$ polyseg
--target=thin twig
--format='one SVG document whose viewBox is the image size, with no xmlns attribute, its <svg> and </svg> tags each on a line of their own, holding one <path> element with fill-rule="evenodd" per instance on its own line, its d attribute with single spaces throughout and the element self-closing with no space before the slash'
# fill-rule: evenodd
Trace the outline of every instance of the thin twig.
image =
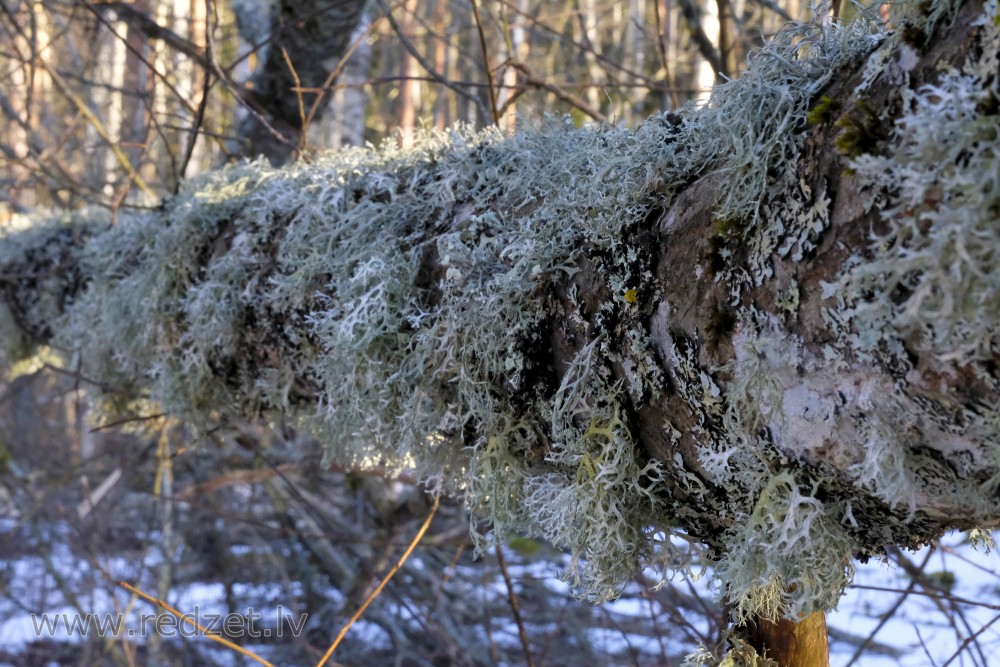
<svg viewBox="0 0 1000 667">
<path fill-rule="evenodd" d="M 173 32 L 161 26 L 146 15 L 124 2 L 101 2 L 95 4 L 112 8 L 122 20 L 136 27 L 148 37 L 161 40 L 176 50 L 187 56 L 208 72 L 212 72 L 234 96 L 237 102 L 279 142 L 286 145 L 290 144 L 288 138 L 274 127 L 260 110 L 266 108 L 255 91 L 232 80 L 227 70 L 222 68 L 212 50 L 205 51 Z M 192 113 L 196 110 L 181 96 L 179 98 Z M 229 156 L 228 150 L 220 143 L 222 150 Z M 276 37 L 277 33 L 270 36 L 268 42 Z M 236 63 L 229 65 L 229 70 L 235 67 Z M 83 3 L 90 9 L 89 4 Z"/>
<path fill-rule="evenodd" d="M 496 94 L 496 88 L 492 68 L 490 64 L 489 53 L 484 31 L 480 17 L 477 0 L 471 0 L 471 5 L 478 34 L 484 63 L 484 67 L 487 78 L 491 112 L 495 126 L 500 127 L 500 117 Z"/>
<path fill-rule="evenodd" d="M 210 91 L 212 86 L 211 71 L 206 68 L 202 68 L 202 90 L 197 109 L 190 132 L 190 139 L 187 143 L 184 154 L 179 170 L 175 170 L 173 194 L 177 194 L 181 186 L 181 182 L 194 154 L 194 150 L 200 135 L 201 126 L 204 122 Z M 204 33 L 206 48 L 210 53 L 214 50 L 212 30 L 206 17 Z M 215 15 L 211 8 L 211 0 L 205 0 L 206 8 L 206 15 Z M 169 152 L 172 160 L 174 152 Z M 225 150 L 224 142 L 220 142 Z"/>
<path fill-rule="evenodd" d="M 148 38 L 162 41 L 173 50 L 186 56 L 207 70 L 210 66 L 204 51 L 191 41 L 179 35 L 172 30 L 163 26 L 128 2 L 116 1 L 105 2 L 101 1 L 92 2 L 82 1 L 77 3 L 93 13 L 98 14 L 97 8 L 102 7 L 114 11 L 117 19 L 127 24 L 142 33 Z M 110 24 L 101 16 L 100 21 L 110 29 Z"/>
<path fill-rule="evenodd" d="M 887 548 L 887 552 L 893 559 L 910 577 L 916 581 L 927 591 L 949 593 L 948 589 L 926 574 L 924 568 L 916 565 L 905 556 L 898 547 L 891 546 Z M 951 625 L 959 639 L 964 638 L 962 629 L 957 626 L 956 616 L 969 634 L 973 634 L 973 629 L 962 609 L 953 603 L 946 604 L 947 600 L 941 600 L 934 598 L 934 604 Z M 989 664 L 981 645 L 976 641 L 975 648 L 981 660 L 981 664 Z M 937 550 L 937 543 L 933 547 Z"/>
<path fill-rule="evenodd" d="M 916 580 L 912 578 L 906 589 L 902 591 L 900 596 L 896 601 L 886 612 L 882 614 L 879 622 L 876 626 L 868 635 L 862 643 L 858 646 L 848 662 L 846 667 L 851 667 L 859 658 L 878 633 L 888 622 L 911 594 L 916 592 L 914 590 L 917 584 Z M 933 552 L 928 552 L 923 561 L 921 568 L 925 566 L 931 557 Z"/>
<path fill-rule="evenodd" d="M 661 16 L 661 4 L 659 2 L 654 9 L 657 51 L 661 61 L 661 66 L 664 72 L 664 78 L 672 107 L 677 108 L 681 105 L 677 93 L 674 89 L 673 84 L 670 63 L 666 47 L 666 42 L 667 36 L 664 31 L 666 27 Z"/>
<path fill-rule="evenodd" d="M 913 628 L 918 638 L 919 643 L 928 661 L 928 664 L 936 667 L 936 662 L 932 656 L 926 643 L 920 632 L 919 625 L 914 622 Z"/>
<path fill-rule="evenodd" d="M 678 0 L 681 9 L 681 13 L 687 23 L 691 36 L 703 58 L 708 62 L 717 78 L 724 71 L 720 55 L 712 41 L 707 35 L 700 22 L 700 10 L 693 0 Z"/>
<path fill-rule="evenodd" d="M 520 9 L 514 4 L 508 1 L 504 1 L 504 5 L 511 11 L 528 21 L 533 27 L 549 34 L 558 42 L 572 47 L 585 54 L 593 56 L 601 64 L 604 71 L 610 75 L 609 70 L 613 69 L 634 79 L 649 82 L 649 77 L 642 73 L 632 69 L 597 51 L 590 45 L 576 40 L 547 24 L 536 16 Z M 656 86 L 651 81 L 650 87 Z M 615 82 L 616 86 L 621 85 Z"/>
<path fill-rule="evenodd" d="M 601 123 L 608 123 L 607 119 L 602 113 L 591 106 L 581 98 L 564 90 L 556 84 L 550 83 L 536 77 L 531 70 L 526 64 L 516 62 L 511 65 L 520 71 L 525 75 L 527 85 L 545 89 L 552 93 L 560 100 L 578 109 L 595 120 Z"/>
<path fill-rule="evenodd" d="M 308 128 L 303 98 L 301 90 L 301 81 L 288 53 L 285 47 L 281 45 L 281 53 L 295 84 L 294 88 L 296 95 L 301 130 L 299 147 L 304 148 L 308 146 L 305 138 Z"/>
<path fill-rule="evenodd" d="M 913 591 L 909 594 L 939 599 L 957 603 L 970 605 L 992 610 L 1000 611 L 1000 605 L 987 603 L 983 602 L 946 594 L 940 594 L 924 591 Z M 854 589 L 896 593 L 904 592 L 900 589 L 894 588 L 856 584 L 852 584 L 848 587 Z"/>
<path fill-rule="evenodd" d="M 772 0 L 755 0 L 756 3 L 767 9 L 776 13 L 785 21 L 791 23 L 795 20 L 790 14 L 775 2 Z"/>
<path fill-rule="evenodd" d="M 96 7 L 105 7 L 112 9 L 118 18 L 150 39 L 159 39 L 172 48 L 190 58 L 207 72 L 211 70 L 210 64 L 204 53 L 197 46 L 168 29 L 161 26 L 152 19 L 128 4 L 121 2 L 100 2 L 94 3 L 83 0 L 77 2 L 93 14 L 97 20 L 137 59 L 145 65 L 155 78 L 169 89 L 177 102 L 186 108 L 189 113 L 197 115 L 197 109 L 178 89 L 169 76 L 160 71 L 144 54 L 118 33 L 112 24 Z M 221 150 L 228 155 L 224 141 L 217 141 Z"/>
<path fill-rule="evenodd" d="M 459 559 L 465 548 L 465 544 L 460 544 L 457 548 L 455 553 L 449 565 L 440 581 L 436 587 L 436 592 L 434 602 L 426 607 L 424 617 L 426 622 L 430 616 L 438 607 L 444 594 L 444 589 L 448 582 L 455 573 Z"/>
<path fill-rule="evenodd" d="M 105 141 L 115 158 L 126 174 L 149 199 L 158 202 L 159 198 L 133 167 L 130 160 L 102 123 L 92 111 L 85 101 L 79 97 L 56 71 L 46 63 L 44 57 L 38 57 L 37 63 L 49 76 L 55 86 L 60 92 L 78 111 L 90 124 L 98 135 Z"/>
<path fill-rule="evenodd" d="M 435 496 L 430 512 L 406 550 L 392 569 L 388 572 L 375 589 L 366 599 L 355 613 L 342 628 L 333 642 L 316 666 L 323 667 L 331 657 L 351 627 L 361 616 L 371 603 L 381 592 L 386 585 L 404 564 L 424 535 L 436 513 L 440 502 L 440 496 Z"/>
<path fill-rule="evenodd" d="M 518 630 L 520 640 L 525 654 L 527 667 L 532 667 L 534 665 L 527 635 L 521 615 L 519 601 L 516 595 L 507 567 L 502 547 L 499 543 L 496 546 L 496 554 L 503 578 L 507 589 L 508 599 Z"/>
<path fill-rule="evenodd" d="M 974 641 L 995 623 L 1000 619 L 1000 614 L 992 619 L 976 632 L 965 639 L 954 654 L 941 666 L 946 667 L 950 664 Z"/>
<path fill-rule="evenodd" d="M 183 622 L 197 629 L 202 635 L 211 640 L 221 644 L 267 667 L 275 667 L 271 663 L 254 653 L 228 640 L 217 633 L 212 632 L 200 624 L 189 614 L 184 614 L 164 601 L 149 595 L 125 581 L 118 581 L 117 585 L 170 613 Z"/>
<path fill-rule="evenodd" d="M 982 572 L 990 575 L 994 578 L 1000 578 L 1000 574 L 995 570 L 978 563 L 964 555 L 951 546 L 935 541 L 933 543 L 934 547 L 952 557 L 957 559 Z M 967 542 L 962 546 L 968 546 Z"/>
<path fill-rule="evenodd" d="M 304 151 L 307 131 L 319 110 L 326 93 L 333 89 L 333 82 L 338 78 L 345 68 L 350 58 L 360 45 L 372 35 L 385 17 L 383 16 L 371 22 L 366 31 L 362 34 L 351 44 L 331 71 L 322 85 L 317 89 L 301 88 L 295 92 L 315 92 L 316 96 L 306 117 L 300 139 L 300 152 Z"/>
<path fill-rule="evenodd" d="M 385 0 L 378 0 L 379 6 L 404 48 L 436 82 L 453 91 L 457 94 L 467 99 L 482 109 L 481 100 L 467 92 L 460 87 L 456 86 L 449 80 L 436 71 L 405 35 L 392 13 L 392 9 Z"/>
<path fill-rule="evenodd" d="M 425 76 L 385 76 L 369 78 L 362 82 L 352 83 L 340 83 L 328 86 L 327 88 L 304 86 L 299 89 L 302 93 L 315 93 L 336 91 L 346 89 L 360 89 L 368 86 L 387 85 L 393 85 L 402 82 L 416 81 L 421 82 L 437 82 L 436 78 Z M 574 81 L 548 82 L 563 89 L 578 89 L 585 90 L 593 88 L 602 89 L 615 87 L 623 89 L 642 89 L 660 92 L 668 92 L 667 86 L 652 82 L 646 83 L 603 81 L 588 82 Z M 470 88 L 486 88 L 488 84 L 482 82 L 452 79 L 450 84 Z M 496 86 L 498 90 L 511 90 L 518 94 L 525 92 L 525 88 L 522 84 L 510 85 L 498 82 Z M 701 92 L 701 88 L 678 88 L 677 91 L 692 94 Z"/>
<path fill-rule="evenodd" d="M 89 433 L 94 433 L 126 424 L 139 422 L 150 421 L 169 416 L 169 413 L 156 413 L 150 415 L 131 417 L 121 419 L 89 429 Z"/>
</svg>

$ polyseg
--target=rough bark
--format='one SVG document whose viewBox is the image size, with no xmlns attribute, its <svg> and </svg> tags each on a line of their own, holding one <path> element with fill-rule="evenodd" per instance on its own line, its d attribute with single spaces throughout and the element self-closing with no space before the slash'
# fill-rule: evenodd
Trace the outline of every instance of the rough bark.
<svg viewBox="0 0 1000 667">
<path fill-rule="evenodd" d="M 262 154 L 274 164 L 284 164 L 299 146 L 304 122 L 319 99 L 317 111 L 312 120 L 319 122 L 328 105 L 331 96 L 323 87 L 331 84 L 362 15 L 365 5 L 364 0 L 276 0 L 270 7 L 270 26 L 263 64 L 254 75 L 252 88 L 255 114 L 247 114 L 239 132 L 243 147 L 242 153 L 251 157 Z"/>
<path fill-rule="evenodd" d="M 573 552 L 570 580 L 596 600 L 610 596 L 644 564 L 672 573 L 707 558 L 737 619 L 804 616 L 834 606 L 855 559 L 881 554 L 885 545 L 918 546 L 948 530 L 992 526 L 1000 517 L 1000 383 L 996 336 L 1000 258 L 994 253 L 999 189 L 990 176 L 999 172 L 996 3 L 897 5 L 891 35 L 864 16 L 848 27 L 819 24 L 789 28 L 757 56 L 745 78 L 717 89 L 708 108 L 654 117 L 637 130 L 544 128 L 510 137 L 457 131 L 427 138 L 412 151 L 351 152 L 276 172 L 255 164 L 207 175 L 156 213 L 105 230 L 87 214 L 8 236 L 0 247 L 0 301 L 6 306 L 8 335 L 76 351 L 84 375 L 112 385 L 147 388 L 167 409 L 202 424 L 281 411 L 296 413 L 329 441 L 331 458 L 412 469 L 489 514 L 499 537 L 521 530 L 542 535 Z"/>
<path fill-rule="evenodd" d="M 329 96 L 324 87 L 333 83 L 365 6 L 364 0 L 237 0 L 233 5 L 241 35 L 254 46 L 262 61 L 248 86 L 242 87 L 229 83 L 245 106 L 245 115 L 238 131 L 239 146 L 233 153 L 252 158 L 263 155 L 275 166 L 287 162 L 299 147 L 306 118 L 318 122 L 328 108 Z M 205 71 L 228 80 L 229 73 L 222 71 L 213 54 L 201 46 L 160 25 L 137 5 L 112 0 L 96 5 L 111 10 L 136 33 L 165 43 L 172 49 L 189 57 Z M 310 115 L 318 99 L 315 114 Z"/>
</svg>

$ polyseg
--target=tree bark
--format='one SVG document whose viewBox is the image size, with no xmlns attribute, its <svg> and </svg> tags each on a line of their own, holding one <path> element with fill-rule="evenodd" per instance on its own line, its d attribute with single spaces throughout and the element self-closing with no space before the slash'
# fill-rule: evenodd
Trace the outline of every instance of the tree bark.
<svg viewBox="0 0 1000 667">
<path fill-rule="evenodd" d="M 279 165 L 289 161 L 298 149 L 304 130 L 303 125 L 314 104 L 319 104 L 312 120 L 319 121 L 329 105 L 328 81 L 337 69 L 366 6 L 363 0 L 279 0 L 273 4 L 248 0 L 234 5 L 240 31 L 263 55 L 263 63 L 256 72 L 250 85 L 237 91 L 248 111 L 238 130 L 240 147 L 233 153 L 253 158 L 263 154 L 272 164 Z M 186 55 L 205 70 L 216 76 L 229 77 L 214 61 L 214 55 L 201 46 L 160 25 L 138 6 L 113 0 L 99 5 L 114 11 L 135 33 L 163 41 L 171 48 Z"/>
<path fill-rule="evenodd" d="M 327 439 L 332 457 L 349 464 L 410 468 L 492 517 L 499 537 L 522 531 L 539 534 L 573 553 L 568 578 L 594 600 L 612 597 L 643 565 L 670 573 L 709 560 L 737 620 L 803 615 L 832 608 L 849 579 L 851 561 L 883 553 L 886 543 L 914 548 L 949 530 L 995 525 L 1000 518 L 1000 432 L 996 286 L 1000 259 L 989 243 L 998 193 L 988 178 L 1000 168 L 994 86 L 1000 31 L 980 3 L 957 7 L 899 5 L 892 36 L 863 21 L 843 30 L 822 24 L 792 28 L 756 57 L 744 79 L 720 87 L 708 107 L 655 117 L 637 130 L 548 128 L 509 137 L 452 132 L 405 152 L 349 153 L 276 172 L 254 164 L 207 176 L 156 212 L 106 229 L 86 215 L 9 236 L 0 245 L 0 325 L 15 336 L 74 350 L 85 378 L 150 392 L 166 409 L 202 425 L 281 411 L 295 413 Z M 787 650 L 820 652 L 821 614 L 790 630 Z M 760 623 L 762 645 L 787 655 L 772 635 L 789 629 Z"/>
<path fill-rule="evenodd" d="M 319 121 L 329 105 L 330 93 L 322 87 L 334 82 L 328 80 L 340 64 L 340 58 L 346 51 L 365 7 L 364 0 L 277 0 L 271 12 L 271 23 L 265 61 L 253 78 L 252 108 L 256 112 L 246 115 L 239 132 L 243 146 L 241 153 L 253 157 L 262 154 L 274 164 L 284 164 L 295 154 L 305 129 L 303 125 L 315 103 L 319 105 L 312 121 Z"/>
</svg>

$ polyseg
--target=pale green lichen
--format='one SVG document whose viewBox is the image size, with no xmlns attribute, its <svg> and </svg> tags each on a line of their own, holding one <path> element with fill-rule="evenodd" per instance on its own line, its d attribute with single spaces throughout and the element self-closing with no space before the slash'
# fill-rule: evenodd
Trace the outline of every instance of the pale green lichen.
<svg viewBox="0 0 1000 667">
<path fill-rule="evenodd" d="M 979 528 L 969 531 L 969 542 L 973 548 L 988 555 L 992 550 L 996 549 L 996 545 L 992 535 L 988 530 Z"/>
<path fill-rule="evenodd" d="M 797 618 L 816 610 L 832 608 L 849 578 L 853 543 L 841 525 L 845 509 L 842 503 L 817 500 L 817 481 L 801 481 L 787 471 L 778 471 L 774 448 L 783 456 L 796 457 L 800 449 L 807 451 L 809 441 L 796 422 L 800 417 L 789 403 L 788 390 L 801 380 L 797 371 L 805 354 L 795 339 L 784 333 L 776 319 L 751 313 L 740 326 L 742 333 L 735 338 L 736 360 L 724 370 L 733 377 L 726 392 L 725 437 L 708 440 L 699 453 L 704 468 L 716 482 L 735 492 L 742 490 L 744 503 L 734 503 L 733 526 L 726 535 L 726 555 L 716 566 L 715 574 L 740 621 L 759 615 L 770 619 L 781 613 Z"/>
<path fill-rule="evenodd" d="M 878 334 L 861 342 L 866 350 L 888 336 L 906 340 L 919 349 L 929 351 L 943 361 L 969 362 L 994 356 L 998 335 L 996 313 L 1000 312 L 1000 260 L 997 255 L 1000 234 L 995 223 L 1000 210 L 1000 146 L 996 65 L 996 35 L 992 49 L 986 45 L 984 58 L 917 90 L 903 90 L 904 111 L 896 122 L 895 139 L 887 155 L 860 155 L 851 165 L 884 199 L 879 205 L 881 217 L 889 223 L 888 231 L 875 240 L 875 256 L 853 264 L 846 282 L 846 294 L 854 301 L 844 314 L 859 329 Z M 988 21 L 982 29 L 998 32 Z"/>
<path fill-rule="evenodd" d="M 780 667 L 776 661 L 760 655 L 756 651 L 749 643 L 738 637 L 732 637 L 730 641 L 731 647 L 720 657 L 705 647 L 701 647 L 690 655 L 681 663 L 681 667 L 697 667 L 701 666 L 724 667 Z"/>
<path fill-rule="evenodd" d="M 725 584 L 727 598 L 735 601 L 734 614 L 740 622 L 756 617 L 775 619 L 780 615 L 799 619 L 814 611 L 833 609 L 852 573 L 852 541 L 842 526 L 840 512 L 816 498 L 817 486 L 802 487 L 792 474 L 786 471 L 771 476 L 760 493 L 752 510 L 729 537 L 727 557 L 717 566 L 716 576 Z"/>
<path fill-rule="evenodd" d="M 600 357 L 631 358 L 627 390 L 608 381 L 607 362 L 582 351 L 555 397 L 544 395 L 536 377 L 549 373 L 531 355 L 542 344 L 543 297 L 555 282 L 577 271 L 581 252 L 608 253 L 606 278 L 613 289 L 649 283 L 634 248 L 622 239 L 623 228 L 638 225 L 669 189 L 669 163 L 667 147 L 676 128 L 654 122 L 637 131 L 602 129 L 576 132 L 552 123 L 512 139 L 463 129 L 426 136 L 415 151 L 383 149 L 345 152 L 279 171 L 256 162 L 200 177 L 168 204 L 164 215 L 135 218 L 89 240 L 83 261 L 92 281 L 64 316 L 58 343 L 84 350 L 83 373 L 115 382 L 143 382 L 164 409 L 200 424 L 277 410 L 295 413 L 328 443 L 328 457 L 344 464 L 412 468 L 446 491 L 465 490 L 471 505 L 487 510 L 501 535 L 529 529 L 575 551 L 569 577 L 593 598 L 608 598 L 645 560 L 678 560 L 657 534 L 669 520 L 652 491 L 661 475 L 656 464 L 643 460 L 627 425 L 617 418 L 625 390 L 639 401 L 660 373 L 643 334 L 622 331 L 622 350 L 601 339 Z M 606 316 L 638 306 L 619 299 Z"/>
<path fill-rule="evenodd" d="M 846 25 L 823 20 L 786 27 L 761 53 L 751 60 L 747 72 L 740 78 L 715 88 L 706 110 L 695 118 L 697 130 L 708 141 L 696 147 L 697 155 L 708 163 L 718 162 L 718 170 L 728 177 L 728 186 L 716 212 L 716 218 L 744 220 L 756 224 L 767 189 L 773 182 L 774 175 L 793 170 L 816 95 L 825 87 L 837 70 L 853 59 L 869 51 L 880 40 L 879 33 L 872 34 L 872 18 L 863 18 Z"/>
<path fill-rule="evenodd" d="M 13 370 L 14 366 L 30 355 L 33 349 L 30 339 L 25 333 L 23 329 L 15 323 L 14 315 L 6 304 L 0 304 L 0 342 L 0 368 L 4 369 L 4 378 L 9 378 L 18 375 Z"/>
<path fill-rule="evenodd" d="M 983 395 L 995 395 L 1000 386 L 984 366 L 997 358 L 1000 304 L 1000 242 L 996 222 L 1000 207 L 1000 148 L 997 75 L 1000 31 L 989 19 L 998 9 L 992 0 L 979 21 L 978 45 L 966 63 L 917 88 L 901 87 L 902 109 L 883 154 L 861 153 L 850 165 L 870 191 L 870 203 L 885 226 L 872 233 L 872 245 L 847 260 L 841 281 L 823 287 L 832 304 L 828 317 L 841 353 L 852 357 L 861 369 L 873 363 L 893 369 L 897 379 L 882 388 L 875 408 L 865 413 L 862 435 L 868 444 L 864 457 L 847 468 L 858 486 L 869 490 L 892 505 L 907 509 L 909 519 L 917 514 L 966 516 L 971 521 L 984 520 L 994 509 L 1000 459 L 1000 425 L 994 405 L 961 405 L 941 381 L 968 372 Z"/>
</svg>

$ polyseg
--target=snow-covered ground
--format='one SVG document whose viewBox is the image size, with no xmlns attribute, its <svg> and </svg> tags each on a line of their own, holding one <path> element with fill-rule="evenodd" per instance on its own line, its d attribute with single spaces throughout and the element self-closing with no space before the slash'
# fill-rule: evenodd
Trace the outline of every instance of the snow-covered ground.
<svg viewBox="0 0 1000 667">
<path fill-rule="evenodd" d="M 929 578 L 951 585 L 950 598 L 926 596 L 918 585 L 901 601 L 912 580 L 905 572 L 880 561 L 858 566 L 854 584 L 828 619 L 833 637 L 832 663 L 839 666 L 850 665 L 860 639 L 873 634 L 873 645 L 855 664 L 871 667 L 946 665 L 988 665 L 1000 642 L 1000 605 L 1000 596 L 1000 555 L 972 550 L 958 534 L 949 536 L 931 556 L 928 549 L 906 555 L 910 561 L 921 568 Z M 66 626 L 83 613 L 98 623 L 111 619 L 120 621 L 118 633 L 139 644 L 146 640 L 141 629 L 155 615 L 156 609 L 113 583 L 119 579 L 137 583 L 147 592 L 155 590 L 156 549 L 137 561 L 118 556 L 104 560 L 98 569 L 76 559 L 67 546 L 57 544 L 46 557 L 27 556 L 5 563 L 0 571 L 7 586 L 0 600 L 0 645 L 11 655 L 42 636 L 65 642 L 81 642 L 81 629 Z M 648 629 L 651 613 L 657 614 L 657 606 L 634 591 L 619 600 L 605 604 L 601 612 L 614 622 L 589 630 L 591 643 L 610 654 L 663 655 L 665 638 Z M 168 602 L 182 612 L 194 614 L 200 622 L 225 623 L 226 604 L 224 586 L 214 583 L 197 583 L 173 590 Z M 509 572 L 515 582 L 536 581 L 551 595 L 569 597 L 569 586 L 555 577 L 559 562 L 524 559 L 512 554 Z M 259 615 L 254 627 L 268 634 L 288 623 L 309 622 L 291 609 L 275 608 L 246 610 Z M 392 640 L 379 625 L 361 620 L 350 632 L 374 647 L 388 648 Z M 239 599 L 273 600 L 288 592 L 277 585 L 237 585 Z M 683 581 L 670 582 L 682 593 L 713 599 L 708 576 L 691 585 Z M 507 646 L 519 642 L 516 626 L 505 620 L 493 628 L 492 640 Z M 484 583 L 481 595 L 507 596 L 505 581 L 498 576 Z M 86 592 L 73 600 L 64 599 L 56 579 L 73 580 L 72 589 Z M 389 602 L 401 622 L 415 621 L 412 606 Z M 524 619 L 534 635 L 555 632 L 526 613 Z M 344 602 L 341 592 L 330 589 L 328 598 L 338 604 Z M 707 620 L 691 617 L 691 622 L 707 634 Z M 671 655 L 690 649 L 694 646 L 670 646 Z M 474 566 L 464 565 L 466 578 L 475 578 Z M 14 526 L 2 524 L 0 534 L 10 533 Z M 628 630 L 646 623 L 646 632 Z M 851 641 L 837 641 L 846 634 L 856 638 Z M 189 628 L 184 630 L 188 638 L 196 634 Z M 955 598 L 973 602 L 955 604 Z M 254 646 L 253 637 L 242 643 Z M 428 566 L 415 560 L 412 566 Z M 259 651 L 266 656 L 266 644 Z"/>
</svg>

